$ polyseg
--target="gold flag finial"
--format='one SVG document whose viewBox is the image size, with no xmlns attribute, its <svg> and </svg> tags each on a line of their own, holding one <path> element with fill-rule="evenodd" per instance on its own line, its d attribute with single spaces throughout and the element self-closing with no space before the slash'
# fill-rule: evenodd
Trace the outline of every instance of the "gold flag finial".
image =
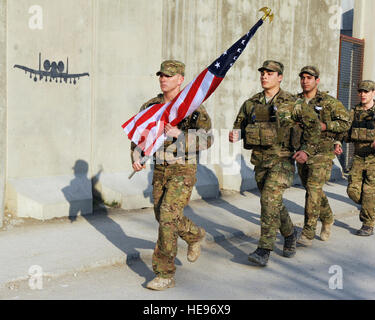
<svg viewBox="0 0 375 320">
<path fill-rule="evenodd" d="M 271 9 L 267 7 L 264 7 L 259 10 L 259 11 L 263 11 L 264 13 L 264 17 L 263 15 L 262 19 L 264 22 L 268 17 L 271 23 L 272 22 L 274 17 L 274 14 L 273 14 Z"/>
</svg>

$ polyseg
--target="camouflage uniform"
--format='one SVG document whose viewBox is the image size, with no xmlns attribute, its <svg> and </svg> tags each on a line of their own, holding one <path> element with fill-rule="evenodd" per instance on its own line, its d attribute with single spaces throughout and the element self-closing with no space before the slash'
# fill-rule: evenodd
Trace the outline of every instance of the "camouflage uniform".
<svg viewBox="0 0 375 320">
<path fill-rule="evenodd" d="M 200 106 L 192 115 L 182 120 L 177 126 L 183 133 L 178 139 L 167 139 L 162 147 L 155 153 L 154 158 L 155 163 L 153 177 L 153 196 L 155 217 L 159 224 L 159 230 L 157 243 L 153 255 L 152 261 L 153 269 L 156 275 L 162 278 L 172 278 L 176 270 L 174 262 L 177 252 L 177 240 L 179 236 L 189 244 L 196 242 L 201 238 L 201 228 L 195 225 L 191 220 L 184 216 L 183 211 L 189 200 L 196 181 L 196 173 L 197 167 L 196 160 L 198 151 L 210 147 L 212 143 L 212 136 L 210 135 L 211 123 L 210 117 L 203 106 Z M 142 111 L 153 104 L 164 103 L 163 93 L 145 103 L 141 108 Z M 136 147 L 132 142 L 132 161 L 136 160 L 134 156 L 139 157 L 139 153 L 134 151 Z M 189 129 L 194 129 L 197 131 L 187 133 Z"/>
<path fill-rule="evenodd" d="M 305 164 L 297 164 L 299 176 L 306 191 L 305 200 L 305 219 L 302 234 L 309 239 L 313 239 L 316 231 L 317 221 L 319 217 L 323 224 L 332 224 L 334 220 L 333 214 L 328 202 L 327 198 L 323 191 L 323 186 L 330 178 L 334 156 L 334 145 L 340 134 L 346 132 L 350 126 L 350 119 L 347 111 L 341 102 L 328 94 L 318 91 L 315 97 L 308 102 L 308 106 L 317 113 L 321 122 L 325 123 L 327 127 L 326 131 L 321 132 L 318 147 L 315 155 L 309 158 Z M 304 99 L 302 92 L 297 98 Z"/>
<path fill-rule="evenodd" d="M 354 146 L 354 153 L 352 166 L 349 174 L 347 192 L 350 198 L 356 203 L 361 205 L 360 216 L 360 221 L 366 226 L 373 228 L 375 225 L 375 149 L 370 146 L 375 140 L 375 105 L 371 108 L 367 110 L 360 104 L 354 107 L 350 112 L 350 116 L 352 121 L 352 126 L 345 138 L 345 142 L 353 142 Z M 362 89 L 368 91 L 375 89 L 374 83 L 369 85 L 369 81 L 364 81 L 360 87 Z"/>
<path fill-rule="evenodd" d="M 295 172 L 294 161 L 292 157 L 296 149 L 303 150 L 309 155 L 314 151 L 313 143 L 317 141 L 320 130 L 320 125 L 316 114 L 300 101 L 296 101 L 290 93 L 281 90 L 272 100 L 267 103 L 264 92 L 258 93 L 244 103 L 241 108 L 234 123 L 234 129 L 241 129 L 245 149 L 252 149 L 251 163 L 255 166 L 255 178 L 261 194 L 261 233 L 258 248 L 273 250 L 278 228 L 284 237 L 290 236 L 294 232 L 294 227 L 288 212 L 283 203 L 282 197 L 285 190 L 291 186 Z M 298 147 L 291 143 L 294 129 L 301 127 L 303 128 L 302 142 Z M 270 126 L 270 129 L 264 129 Z"/>
</svg>

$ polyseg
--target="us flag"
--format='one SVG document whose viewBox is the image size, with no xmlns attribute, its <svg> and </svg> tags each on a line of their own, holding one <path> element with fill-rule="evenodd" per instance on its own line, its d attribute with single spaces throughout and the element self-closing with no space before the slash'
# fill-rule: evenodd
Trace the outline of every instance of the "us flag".
<svg viewBox="0 0 375 320">
<path fill-rule="evenodd" d="M 249 31 L 249 32 L 236 42 L 207 68 L 205 69 L 181 91 L 171 102 L 164 104 L 155 104 L 140 112 L 123 124 L 122 127 L 130 140 L 134 142 L 144 153 L 146 157 L 153 155 L 163 144 L 166 137 L 164 133 L 164 128 L 165 124 L 169 123 L 174 127 L 182 120 L 190 115 L 212 94 L 222 81 L 228 71 L 237 60 L 244 50 L 250 40 L 263 23 L 263 19 L 260 19 Z"/>
</svg>

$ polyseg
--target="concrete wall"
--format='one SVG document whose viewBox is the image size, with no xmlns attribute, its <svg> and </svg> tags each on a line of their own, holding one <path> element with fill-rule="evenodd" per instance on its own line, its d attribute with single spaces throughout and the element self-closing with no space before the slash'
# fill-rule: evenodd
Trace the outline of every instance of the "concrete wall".
<svg viewBox="0 0 375 320">
<path fill-rule="evenodd" d="M 92 173 L 96 174 L 102 165 L 105 173 L 120 172 L 129 169 L 130 162 L 129 142 L 121 127 L 124 122 L 138 112 L 141 105 L 150 97 L 155 95 L 159 92 L 159 88 L 155 73 L 160 65 L 162 48 L 162 13 L 163 9 L 162 0 L 148 0 L 128 1 L 108 0 L 104 1 L 96 0 L 95 5 L 95 37 L 93 45 L 94 59 L 92 67 L 93 75 L 93 101 L 94 105 L 93 124 Z"/>
<path fill-rule="evenodd" d="M 1 69 L 0 78 L 0 126 L 1 130 L 0 135 L 0 228 L 3 224 L 4 212 L 4 198 L 5 190 L 6 168 L 6 146 L 7 134 L 6 111 L 6 104 L 7 100 L 6 83 L 7 74 L 6 59 L 6 50 L 0 50 L 0 71 Z M 6 48 L 7 39 L 6 36 L 6 25 L 7 19 L 6 4 L 6 0 L 0 0 L 0 48 Z"/>
<path fill-rule="evenodd" d="M 36 1 L 24 0 L 18 1 L 8 1 L 8 67 L 10 71 L 8 78 L 8 167 L 7 178 L 33 177 L 63 175 L 69 173 L 77 159 L 83 159 L 90 162 L 91 146 L 91 93 L 90 78 L 86 77 L 80 79 L 77 85 L 45 81 L 46 78 L 36 82 L 21 70 L 12 68 L 16 64 L 38 69 L 39 53 L 41 53 L 42 63 L 47 59 L 51 61 L 64 62 L 69 58 L 69 73 L 87 72 L 91 69 L 92 51 L 92 1 L 87 0 L 81 1 L 70 0 L 62 2 L 58 0 L 46 0 L 38 1 L 38 5 L 43 9 L 43 29 L 30 29 L 29 20 L 32 16 L 28 10 Z"/>
<path fill-rule="evenodd" d="M 375 80 L 375 50 L 374 25 L 375 6 L 375 2 L 371 0 L 356 0 L 355 3 L 354 10 L 353 37 L 365 39 L 365 50 L 363 72 L 363 79 Z"/>
<path fill-rule="evenodd" d="M 44 206 L 57 201 L 60 196 L 65 202 L 68 196 L 61 191 L 64 186 L 56 177 L 68 175 L 73 175 L 73 166 L 77 175 L 86 174 L 83 167 L 75 167 L 76 160 L 80 159 L 89 163 L 91 158 L 92 96 L 91 77 L 82 77 L 76 85 L 64 82 L 60 83 L 60 78 L 53 79 L 46 77 L 40 78 L 13 67 L 19 65 L 39 70 L 39 53 L 41 53 L 41 68 L 43 69 L 45 59 L 58 64 L 61 60 L 70 74 L 89 72 L 92 64 L 93 14 L 92 0 L 77 1 L 41 0 L 35 6 L 35 1 L 21 0 L 19 1 L 8 1 L 8 40 L 7 47 L 8 85 L 7 89 L 8 97 L 7 113 L 8 137 L 7 151 L 8 207 L 22 216 L 27 216 L 38 207 L 34 202 L 40 202 L 42 198 Z M 37 217 L 42 218 L 47 217 L 42 206 L 39 206 Z M 31 199 L 25 206 L 25 199 Z M 67 214 L 60 211 L 59 216 Z M 34 188 L 27 187 L 35 184 Z M 66 209 L 70 208 L 67 202 Z"/>
<path fill-rule="evenodd" d="M 322 70 L 322 89 L 336 95 L 340 23 L 336 29 L 329 23 L 340 0 L 285 0 L 281 1 L 235 0 L 105 0 L 39 0 L 38 4 L 43 10 L 43 29 L 31 29 L 36 13 L 28 12 L 35 2 L 30 0 L 18 0 L 7 3 L 8 21 L 7 67 L 8 73 L 7 207 L 21 216 L 30 216 L 42 219 L 58 216 L 91 213 L 91 180 L 94 176 L 94 188 L 109 203 L 118 203 L 124 208 L 138 208 L 151 205 L 151 173 L 150 169 L 128 180 L 131 169 L 129 150 L 130 142 L 122 131 L 121 124 L 138 112 L 140 105 L 160 91 L 155 73 L 163 59 L 182 59 L 187 65 L 185 84 L 253 26 L 262 15 L 258 10 L 263 6 L 270 6 L 275 13 L 274 23 L 263 25 L 214 95 L 205 103 L 217 133 L 217 141 L 209 152 L 215 160 L 199 168 L 198 181 L 192 197 L 217 196 L 220 187 L 237 190 L 255 187 L 249 163 L 249 152 L 241 153 L 241 146 L 237 144 L 233 152 L 226 149 L 227 133 L 218 130 L 231 128 L 238 110 L 243 101 L 260 90 L 258 68 L 265 59 L 277 59 L 285 64 L 284 88 L 295 93 L 299 90 L 298 72 L 303 65 L 314 64 Z M 23 71 L 12 67 L 16 64 L 37 68 L 39 51 L 43 59 L 65 62 L 69 56 L 69 72 L 89 72 L 91 77 L 82 77 L 76 85 L 52 82 L 36 81 Z M 228 171 L 222 159 L 217 159 L 220 153 L 233 154 L 232 161 L 242 165 Z"/>
</svg>

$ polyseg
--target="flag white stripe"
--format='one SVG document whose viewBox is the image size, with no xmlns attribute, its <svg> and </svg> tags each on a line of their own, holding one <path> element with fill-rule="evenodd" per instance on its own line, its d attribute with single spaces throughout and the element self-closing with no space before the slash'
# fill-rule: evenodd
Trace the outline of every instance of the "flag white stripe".
<svg viewBox="0 0 375 320">
<path fill-rule="evenodd" d="M 132 138 L 132 141 L 136 144 L 138 144 L 138 142 L 141 137 L 141 135 L 145 129 L 146 129 L 149 124 L 149 123 L 160 120 L 160 119 L 163 114 L 165 110 L 169 105 L 169 103 L 163 106 L 150 118 L 149 118 L 146 120 L 141 124 L 137 126 Z M 128 132 L 130 132 L 136 124 L 136 122 L 135 122 L 133 123 L 132 123 L 131 127 Z M 148 108 L 145 110 L 144 110 L 143 114 L 147 112 Z M 126 129 L 128 127 L 127 125 Z"/>
<path fill-rule="evenodd" d="M 153 119 L 160 118 L 162 114 L 165 110 L 169 104 L 170 103 L 166 104 L 155 113 L 152 117 L 147 119 L 141 124 L 138 126 L 145 128 L 151 122 L 155 120 Z M 143 115 L 149 111 L 149 108 L 151 108 L 153 105 L 146 109 L 140 112 L 133 120 L 133 121 L 128 124 L 124 129 L 125 131 L 130 132 L 136 124 L 136 123 Z"/>
<path fill-rule="evenodd" d="M 150 154 L 152 154 L 156 152 L 163 144 L 165 139 L 165 135 L 163 132 L 163 134 L 159 136 L 156 140 L 154 145 Z M 150 147 L 152 145 L 153 141 L 151 141 L 151 143 L 147 146 Z M 145 150 L 149 149 L 147 148 L 143 149 Z"/>
<path fill-rule="evenodd" d="M 153 127 L 151 129 L 146 139 L 145 146 L 143 149 L 146 150 L 151 147 L 154 142 L 161 125 L 161 121 L 157 121 L 156 125 Z M 163 134 L 159 137 L 162 137 L 164 141 L 164 134 Z"/>
<path fill-rule="evenodd" d="M 197 92 L 195 97 L 190 106 L 185 116 L 185 117 L 191 115 L 203 102 L 207 94 L 213 80 L 215 76 L 210 72 L 208 71 L 205 76 Z"/>
<path fill-rule="evenodd" d="M 196 76 L 194 79 L 194 80 L 189 83 L 187 87 L 184 88 L 174 105 L 172 106 L 169 117 L 169 122 L 171 122 L 175 119 L 177 118 L 178 110 L 180 106 L 184 101 L 193 84 L 194 84 L 197 78 Z"/>
</svg>

